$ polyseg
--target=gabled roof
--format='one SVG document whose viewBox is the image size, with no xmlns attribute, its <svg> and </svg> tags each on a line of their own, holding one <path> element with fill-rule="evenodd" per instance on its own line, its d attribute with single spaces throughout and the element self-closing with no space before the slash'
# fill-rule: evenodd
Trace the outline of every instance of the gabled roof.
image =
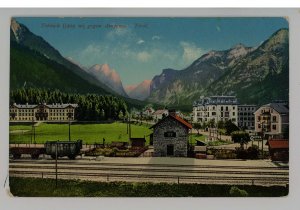
<svg viewBox="0 0 300 210">
<path fill-rule="evenodd" d="M 280 114 L 287 114 L 289 113 L 289 109 L 288 104 L 284 103 L 268 103 L 270 104 L 266 104 L 258 108 L 254 113 L 257 113 L 255 112 L 259 111 L 260 108 L 265 107 L 269 107 L 273 109 L 279 113 Z"/>
<path fill-rule="evenodd" d="M 143 137 L 141 138 L 130 138 L 130 141 L 144 141 L 145 143 L 146 139 Z"/>
<path fill-rule="evenodd" d="M 45 106 L 51 109 L 52 108 L 65 108 L 70 107 L 68 106 L 75 108 L 79 106 L 76 104 L 41 104 L 37 105 L 31 104 L 33 105 L 29 104 L 13 104 L 12 106 L 16 107 L 20 109 L 20 108 L 25 109 L 25 108 L 30 109 L 36 108 L 38 106 Z"/>
<path fill-rule="evenodd" d="M 46 104 L 45 106 L 49 107 L 50 108 L 66 108 L 70 106 L 71 107 L 75 108 L 79 105 L 75 104 Z"/>
<path fill-rule="evenodd" d="M 271 139 L 267 141 L 266 145 L 269 145 L 271 149 L 288 149 L 289 147 L 289 141 L 286 139 Z"/>
<path fill-rule="evenodd" d="M 170 118 L 174 119 L 179 122 L 183 125 L 189 129 L 192 129 L 192 125 L 180 117 L 176 115 L 175 116 L 171 115 L 168 115 L 168 116 L 164 118 L 152 126 L 151 125 L 150 129 L 155 127 L 161 123 L 161 122 L 165 121 L 165 120 Z"/>
<path fill-rule="evenodd" d="M 278 112 L 278 113 L 282 114 L 289 113 L 289 109 L 287 104 L 281 103 L 271 103 L 270 106 L 272 108 Z"/>
<path fill-rule="evenodd" d="M 36 107 L 37 105 L 23 104 L 14 104 L 11 106 L 13 106 L 20 109 L 20 108 L 25 109 L 32 109 Z"/>
</svg>

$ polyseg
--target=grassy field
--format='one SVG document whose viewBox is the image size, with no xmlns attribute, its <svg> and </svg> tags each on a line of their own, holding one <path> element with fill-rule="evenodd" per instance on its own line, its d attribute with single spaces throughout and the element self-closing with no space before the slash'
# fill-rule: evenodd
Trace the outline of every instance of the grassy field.
<svg viewBox="0 0 300 210">
<path fill-rule="evenodd" d="M 115 122 L 108 124 L 77 124 L 71 125 L 71 139 L 73 140 L 82 139 L 84 144 L 92 144 L 96 142 L 98 143 L 102 143 L 104 137 L 105 139 L 105 143 L 109 143 L 112 141 L 128 141 L 129 136 L 127 133 L 127 124 L 123 123 Z M 68 124 L 53 124 L 41 123 L 39 126 L 35 127 L 35 138 L 37 143 L 43 143 L 48 140 L 68 140 L 69 130 Z M 29 125 L 10 125 L 10 143 L 30 143 L 32 136 L 32 127 Z M 142 137 L 146 136 L 147 143 L 149 141 L 149 135 L 152 131 L 149 126 L 143 125 L 131 125 L 132 131 L 132 137 Z"/>
<path fill-rule="evenodd" d="M 248 185 L 235 187 L 230 185 L 215 185 L 193 184 L 180 184 L 158 183 L 136 183 L 114 182 L 97 182 L 73 180 L 58 180 L 58 185 L 56 189 L 55 179 L 27 178 L 23 178 L 9 177 L 11 193 L 15 196 L 28 197 L 237 197 L 243 196 L 254 197 L 273 197 L 286 196 L 288 193 L 288 187 L 276 186 L 269 187 Z"/>
<path fill-rule="evenodd" d="M 197 143 L 196 142 L 196 140 L 199 140 L 205 142 L 206 136 L 205 135 L 191 134 L 189 138 L 189 142 L 193 144 Z"/>
</svg>

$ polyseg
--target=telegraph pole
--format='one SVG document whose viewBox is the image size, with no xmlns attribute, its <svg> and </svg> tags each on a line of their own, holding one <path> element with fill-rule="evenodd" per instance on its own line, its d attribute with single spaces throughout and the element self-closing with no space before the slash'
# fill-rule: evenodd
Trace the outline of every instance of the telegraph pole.
<svg viewBox="0 0 300 210">
<path fill-rule="evenodd" d="M 31 138 L 30 144 L 32 144 L 33 140 L 33 136 L 34 126 L 34 121 L 32 119 L 32 125 Z"/>
<path fill-rule="evenodd" d="M 72 114 L 70 111 L 68 114 L 69 124 L 68 122 L 69 126 L 69 141 L 71 141 L 71 133 L 70 129 L 71 121 Z"/>
<path fill-rule="evenodd" d="M 57 181 L 58 177 L 57 172 L 58 174 L 57 165 L 58 151 L 57 152 L 58 148 L 58 143 L 56 142 L 55 152 L 56 156 L 55 168 L 56 180 L 56 189 L 57 187 Z"/>
<path fill-rule="evenodd" d="M 129 120 L 129 139 L 131 139 L 131 113 L 130 111 Z"/>
<path fill-rule="evenodd" d="M 262 155 L 262 159 L 264 159 L 264 154 L 263 147 L 264 133 L 264 121 L 262 124 L 262 150 L 261 148 Z"/>
<path fill-rule="evenodd" d="M 69 141 L 71 141 L 71 137 L 70 128 L 70 117 L 69 119 Z"/>
<path fill-rule="evenodd" d="M 129 118 L 128 116 L 126 120 L 127 128 L 127 135 L 129 131 Z"/>
</svg>

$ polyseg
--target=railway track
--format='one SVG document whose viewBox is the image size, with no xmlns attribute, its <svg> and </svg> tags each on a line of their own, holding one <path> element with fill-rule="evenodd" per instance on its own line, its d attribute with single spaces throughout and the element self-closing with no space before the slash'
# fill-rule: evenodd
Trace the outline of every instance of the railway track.
<svg viewBox="0 0 300 210">
<path fill-rule="evenodd" d="M 198 183 L 232 184 L 246 184 L 269 185 L 286 185 L 289 181 L 289 173 L 287 167 L 260 167 L 238 166 L 185 165 L 165 164 L 130 164 L 108 163 L 89 161 L 82 162 L 76 161 L 59 161 L 57 174 L 60 179 L 79 179 L 103 181 L 139 181 L 162 182 Z M 10 176 L 17 176 L 30 177 L 55 178 L 55 162 L 51 160 L 40 160 L 36 161 L 26 160 L 10 160 Z"/>
</svg>

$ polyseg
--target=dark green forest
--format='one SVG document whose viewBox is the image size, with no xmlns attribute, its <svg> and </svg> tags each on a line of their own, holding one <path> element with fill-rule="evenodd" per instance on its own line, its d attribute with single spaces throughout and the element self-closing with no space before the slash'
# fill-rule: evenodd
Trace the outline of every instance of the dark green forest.
<svg viewBox="0 0 300 210">
<path fill-rule="evenodd" d="M 45 104 L 62 103 L 73 103 L 78 104 L 75 113 L 75 119 L 82 121 L 98 121 L 111 119 L 116 120 L 126 116 L 128 108 L 124 100 L 110 95 L 84 94 L 77 94 L 65 93 L 58 90 L 43 89 L 33 88 L 23 88 L 19 89 L 10 91 L 10 103 L 25 104 L 25 103 L 34 104 L 47 103 Z"/>
</svg>

